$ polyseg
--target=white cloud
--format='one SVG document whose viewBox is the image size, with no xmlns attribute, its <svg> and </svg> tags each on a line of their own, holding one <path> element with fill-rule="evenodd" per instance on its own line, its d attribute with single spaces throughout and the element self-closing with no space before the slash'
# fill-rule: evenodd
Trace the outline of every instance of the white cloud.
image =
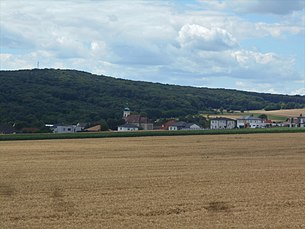
<svg viewBox="0 0 305 229">
<path fill-rule="evenodd" d="M 213 28 L 209 29 L 205 27 L 198 25 L 194 24 L 190 25 L 188 24 L 183 26 L 179 32 L 179 35 L 177 39 L 181 47 L 186 48 L 194 48 L 203 50 L 216 51 L 224 50 L 234 48 L 238 46 L 236 39 L 229 33 L 225 30 L 220 28 Z"/>
<path fill-rule="evenodd" d="M 124 1 L 73 1 L 69 0 L 53 1 L 16 1 L 1 1 L 1 18 L 0 22 L 1 34 L 1 69 L 34 68 L 39 59 L 41 67 L 73 68 L 90 72 L 140 80 L 200 86 L 207 85 L 212 82 L 221 82 L 222 77 L 230 78 L 232 82 L 245 80 L 250 81 L 254 84 L 263 83 L 269 83 L 277 79 L 283 81 L 299 80 L 301 74 L 296 69 L 295 57 L 281 55 L 272 50 L 263 52 L 255 50 L 249 50 L 239 45 L 248 38 L 255 39 L 266 37 L 273 39 L 281 39 L 283 34 L 295 35 L 304 33 L 304 27 L 298 19 L 305 17 L 299 11 L 287 10 L 292 13 L 273 23 L 267 21 L 253 22 L 226 11 L 234 1 L 209 1 L 212 6 L 201 10 L 190 8 L 177 10 L 174 3 L 161 1 L 135 1 L 131 3 Z M 254 6 L 242 0 L 241 5 L 244 10 Z M 218 7 L 222 12 L 211 10 Z"/>
</svg>

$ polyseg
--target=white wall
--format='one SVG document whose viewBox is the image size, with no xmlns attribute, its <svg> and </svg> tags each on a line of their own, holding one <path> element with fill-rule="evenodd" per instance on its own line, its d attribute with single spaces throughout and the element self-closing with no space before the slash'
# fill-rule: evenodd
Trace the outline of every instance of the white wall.
<svg viewBox="0 0 305 229">
<path fill-rule="evenodd" d="M 137 131 L 138 129 L 138 128 L 124 127 L 118 127 L 118 131 Z"/>
</svg>

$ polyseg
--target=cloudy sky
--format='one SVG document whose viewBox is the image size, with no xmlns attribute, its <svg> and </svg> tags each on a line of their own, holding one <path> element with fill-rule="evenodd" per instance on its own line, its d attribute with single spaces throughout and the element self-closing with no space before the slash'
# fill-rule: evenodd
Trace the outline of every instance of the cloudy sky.
<svg viewBox="0 0 305 229">
<path fill-rule="evenodd" d="M 203 87 L 222 88 L 231 88 L 250 91 L 291 94 L 305 94 L 305 0 L 159 0 L 43 0 L 0 0 L 0 64 L 1 70 L 26 69 L 36 68 L 38 60 L 40 68 L 58 68 L 84 70 L 93 73 L 128 79 Z"/>
</svg>

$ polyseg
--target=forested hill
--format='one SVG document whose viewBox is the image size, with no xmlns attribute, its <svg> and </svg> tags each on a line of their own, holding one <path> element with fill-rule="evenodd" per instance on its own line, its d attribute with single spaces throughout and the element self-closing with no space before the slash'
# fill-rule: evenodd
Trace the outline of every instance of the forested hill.
<svg viewBox="0 0 305 229">
<path fill-rule="evenodd" d="M 32 70 L 6 71 L 0 71 L 0 123 L 21 121 L 29 123 L 41 122 L 48 123 L 63 123 L 90 122 L 111 119 L 119 119 L 122 114 L 122 110 L 127 103 L 133 111 L 147 113 L 150 118 L 169 117 L 174 117 L 197 113 L 205 110 L 222 108 L 232 110 L 266 109 L 288 108 L 299 108 L 305 106 L 305 96 L 292 96 L 255 93 L 233 90 L 200 88 L 160 84 L 158 83 L 141 82 L 96 75 L 84 72 L 73 70 L 34 69 Z"/>
</svg>

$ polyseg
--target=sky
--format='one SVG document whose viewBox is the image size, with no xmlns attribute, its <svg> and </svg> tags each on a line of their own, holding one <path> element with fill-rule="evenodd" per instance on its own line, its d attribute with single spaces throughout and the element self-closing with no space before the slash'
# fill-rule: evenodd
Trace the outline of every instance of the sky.
<svg viewBox="0 0 305 229">
<path fill-rule="evenodd" d="M 135 80 L 201 87 L 234 89 L 258 92 L 305 95 L 305 0 L 147 0 L 0 0 L 0 70 L 32 69 L 37 67 L 39 61 L 39 68 L 73 69 L 120 78 Z"/>
</svg>

